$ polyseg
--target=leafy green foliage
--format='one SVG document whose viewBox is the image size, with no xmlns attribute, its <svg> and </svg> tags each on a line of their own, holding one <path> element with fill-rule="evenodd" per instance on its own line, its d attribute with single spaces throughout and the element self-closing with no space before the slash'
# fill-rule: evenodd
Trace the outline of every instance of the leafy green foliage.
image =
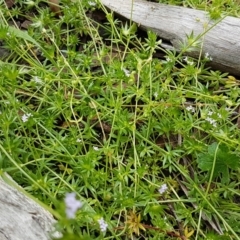
<svg viewBox="0 0 240 240">
<path fill-rule="evenodd" d="M 45 1 L 29 1 L 28 5 L 19 0 L 14 8 L 6 9 L 4 5 L 0 5 L 3 20 L 0 29 L 0 50 L 7 50 L 7 55 L 0 57 L 0 173 L 7 172 L 27 191 L 50 207 L 58 221 L 58 227 L 63 233 L 62 239 L 125 239 L 136 238 L 162 240 L 177 238 L 186 239 L 220 239 L 228 235 L 235 239 L 239 239 L 238 224 L 240 218 L 238 202 L 239 196 L 239 129 L 236 125 L 237 111 L 239 104 L 239 85 L 236 77 L 209 68 L 205 65 L 212 60 L 209 54 L 196 58 L 184 56 L 189 51 L 198 49 L 202 52 L 204 33 L 196 37 L 193 31 L 182 45 L 182 52 L 170 51 L 163 48 L 163 41 L 153 31 L 141 32 L 136 24 L 120 20 L 101 6 L 100 1 L 75 1 L 61 0 L 62 15 L 58 17 L 51 12 Z M 160 2 L 193 7 L 206 10 L 216 17 L 220 15 L 226 6 L 231 6 L 228 13 L 237 14 L 237 7 L 229 0 L 208 1 L 193 1 L 165 0 Z M 74 219 L 68 219 L 64 203 L 65 197 L 68 192 L 75 192 L 83 207 L 77 210 Z M 14 21 L 22 21 L 31 19 L 27 29 L 9 26 Z M 106 231 L 102 231 L 98 220 L 103 218 L 107 225 Z M 208 190 L 203 193 L 207 180 Z M 193 161 L 198 156 L 197 162 Z"/>
<path fill-rule="evenodd" d="M 238 169 L 240 165 L 239 156 L 229 149 L 229 147 L 223 144 L 218 144 L 215 142 L 208 146 L 208 151 L 205 153 L 200 153 L 197 160 L 199 168 L 203 171 L 208 171 L 209 173 L 213 172 L 213 177 L 220 177 L 223 184 L 229 183 L 230 179 L 229 172 L 231 170 L 236 170 Z"/>
</svg>

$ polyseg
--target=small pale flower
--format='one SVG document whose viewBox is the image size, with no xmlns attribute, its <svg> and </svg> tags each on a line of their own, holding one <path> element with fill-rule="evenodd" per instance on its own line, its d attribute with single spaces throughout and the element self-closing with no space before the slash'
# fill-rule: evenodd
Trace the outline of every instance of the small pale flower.
<svg viewBox="0 0 240 240">
<path fill-rule="evenodd" d="M 75 218 L 76 211 L 80 208 L 81 208 L 83 204 L 82 203 L 82 202 L 76 199 L 76 193 L 72 192 L 74 193 L 67 193 L 65 199 L 64 199 L 66 207 L 66 212 L 67 218 L 72 219 L 70 218 Z"/>
<path fill-rule="evenodd" d="M 28 120 L 32 115 L 31 113 L 24 113 L 21 118 L 23 122 L 27 122 Z"/>
<path fill-rule="evenodd" d="M 165 183 L 162 185 L 161 186 L 158 190 L 160 194 L 161 194 L 165 193 L 168 189 L 168 187 L 166 183 Z"/>
<path fill-rule="evenodd" d="M 210 116 L 212 116 L 213 112 L 211 111 L 209 111 L 207 115 Z"/>
<path fill-rule="evenodd" d="M 206 120 L 207 121 L 211 123 L 215 120 L 211 119 L 213 118 L 207 117 Z"/>
<path fill-rule="evenodd" d="M 212 57 L 211 58 L 208 52 L 206 53 L 205 54 L 205 58 L 211 61 L 213 60 Z"/>
<path fill-rule="evenodd" d="M 104 220 L 103 218 L 100 218 L 98 221 L 100 228 L 101 232 L 105 232 L 107 229 L 108 225 Z"/>
<path fill-rule="evenodd" d="M 42 84 L 43 83 L 41 79 L 37 76 L 33 76 L 32 81 L 33 81 L 38 84 Z"/>
<path fill-rule="evenodd" d="M 195 108 L 194 107 L 190 105 L 191 106 L 186 107 L 186 110 L 190 112 L 194 112 L 193 113 L 195 112 Z"/>
<path fill-rule="evenodd" d="M 209 53 L 207 53 L 209 52 L 205 53 L 205 58 L 208 58 L 209 57 Z"/>
<path fill-rule="evenodd" d="M 154 94 L 155 99 L 156 98 L 158 97 L 158 93 L 156 91 Z"/>
<path fill-rule="evenodd" d="M 186 57 L 183 58 L 183 62 L 184 60 L 187 64 L 192 65 L 194 64 L 194 62 L 188 59 L 187 55 Z"/>
<path fill-rule="evenodd" d="M 93 148 L 95 151 L 99 151 L 99 148 L 97 146 L 93 146 Z"/>
<path fill-rule="evenodd" d="M 42 34 L 46 34 L 47 32 L 48 31 L 44 28 L 42 28 Z"/>
<path fill-rule="evenodd" d="M 220 113 L 217 113 L 217 115 L 221 120 L 222 116 Z"/>
<path fill-rule="evenodd" d="M 166 57 L 166 61 L 168 62 L 172 62 L 172 60 L 168 57 Z"/>
<path fill-rule="evenodd" d="M 207 117 L 206 120 L 207 121 L 212 125 L 215 127 L 217 126 L 216 122 L 217 121 L 209 117 Z"/>
<path fill-rule="evenodd" d="M 76 141 L 77 143 L 81 143 L 82 141 L 82 140 L 78 138 Z"/>
<path fill-rule="evenodd" d="M 91 1 L 87 3 L 91 6 L 96 6 L 96 3 L 92 1 Z"/>
<path fill-rule="evenodd" d="M 125 75 L 125 76 L 129 77 L 130 75 L 130 71 L 124 68 L 122 69 Z"/>
</svg>

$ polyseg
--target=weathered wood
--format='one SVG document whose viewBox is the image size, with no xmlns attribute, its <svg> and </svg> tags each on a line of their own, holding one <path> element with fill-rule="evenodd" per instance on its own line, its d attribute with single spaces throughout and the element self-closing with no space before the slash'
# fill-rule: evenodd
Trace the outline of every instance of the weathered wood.
<svg viewBox="0 0 240 240">
<path fill-rule="evenodd" d="M 55 221 L 50 213 L 40 206 L 34 201 L 13 187 L 9 186 L 0 176 L 0 240 L 50 240 L 50 235 L 54 230 L 53 225 Z M 61 237 L 61 234 L 57 232 L 54 232 L 54 237 Z M 9 176 L 7 178 L 12 181 Z"/>
<path fill-rule="evenodd" d="M 210 64 L 213 68 L 236 75 L 240 75 L 240 18 L 229 17 L 214 21 L 209 19 L 207 12 L 193 9 L 148 2 L 143 0 L 101 0 L 103 5 L 124 17 L 132 20 L 140 25 L 144 29 L 150 29 L 157 33 L 160 38 L 166 40 L 170 43 L 169 48 L 174 47 L 177 51 L 181 51 L 181 43 L 186 42 L 187 36 L 193 32 L 194 36 L 198 36 L 206 32 L 200 39 L 203 43 L 203 49 L 202 54 L 208 53 L 213 59 Z M 196 51 L 184 54 L 195 57 L 199 57 L 200 49 Z"/>
</svg>

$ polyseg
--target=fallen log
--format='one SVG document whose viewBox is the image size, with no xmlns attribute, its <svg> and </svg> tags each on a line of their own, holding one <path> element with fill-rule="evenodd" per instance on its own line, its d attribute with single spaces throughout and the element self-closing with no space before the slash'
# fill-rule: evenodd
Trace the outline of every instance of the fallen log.
<svg viewBox="0 0 240 240">
<path fill-rule="evenodd" d="M 109 0 L 101 0 L 102 4 L 106 7 L 120 15 L 137 23 L 142 29 L 149 29 L 156 33 L 161 38 L 169 43 L 162 46 L 170 49 L 174 48 L 180 53 L 182 44 L 187 42 L 187 38 L 192 32 L 195 37 L 199 37 L 202 43 L 202 52 L 200 48 L 183 54 L 194 57 L 199 57 L 200 51 L 203 57 L 207 52 L 212 59 L 210 65 L 211 67 L 218 70 L 240 76 L 240 19 L 228 16 L 214 21 L 210 19 L 207 12 L 199 10 L 150 2 L 142 0 L 119 0 L 115 1 Z"/>
<path fill-rule="evenodd" d="M 27 196 L 16 188 L 22 189 L 7 175 L 3 174 L 5 178 L 11 185 L 7 184 L 0 176 L 0 240 L 8 240 L 12 239 L 17 240 L 49 240 L 51 235 L 54 237 L 60 238 L 61 234 L 55 230 L 53 224 L 56 222 L 51 214 L 38 204 L 32 199 Z M 17 188 L 11 186 L 14 184 Z"/>
</svg>

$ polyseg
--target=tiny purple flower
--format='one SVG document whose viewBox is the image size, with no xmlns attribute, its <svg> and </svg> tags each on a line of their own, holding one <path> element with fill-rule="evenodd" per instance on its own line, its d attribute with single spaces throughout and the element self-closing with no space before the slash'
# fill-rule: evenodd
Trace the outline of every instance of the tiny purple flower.
<svg viewBox="0 0 240 240">
<path fill-rule="evenodd" d="M 76 211 L 80 208 L 81 208 L 83 204 L 82 203 L 82 202 L 76 199 L 76 193 L 72 192 L 74 193 L 67 193 L 64 201 L 65 201 L 66 208 L 66 212 L 67 218 L 72 219 L 70 218 L 75 218 Z"/>
<path fill-rule="evenodd" d="M 100 218 L 98 221 L 100 228 L 101 232 L 105 232 L 107 229 L 108 225 L 104 220 L 103 218 Z"/>
<path fill-rule="evenodd" d="M 165 193 L 168 189 L 168 187 L 166 183 L 165 183 L 162 185 L 161 186 L 158 190 L 160 194 L 161 194 Z"/>
</svg>

